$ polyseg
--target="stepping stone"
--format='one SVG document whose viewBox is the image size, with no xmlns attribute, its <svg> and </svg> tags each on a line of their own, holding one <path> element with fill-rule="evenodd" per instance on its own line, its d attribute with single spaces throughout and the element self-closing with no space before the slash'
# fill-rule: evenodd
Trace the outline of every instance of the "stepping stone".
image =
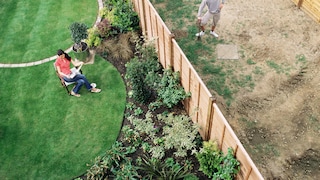
<svg viewBox="0 0 320 180">
<path fill-rule="evenodd" d="M 237 60 L 239 59 L 238 48 L 237 50 L 237 45 L 230 45 L 218 44 L 216 48 L 217 52 L 218 59 L 223 60 Z"/>
</svg>

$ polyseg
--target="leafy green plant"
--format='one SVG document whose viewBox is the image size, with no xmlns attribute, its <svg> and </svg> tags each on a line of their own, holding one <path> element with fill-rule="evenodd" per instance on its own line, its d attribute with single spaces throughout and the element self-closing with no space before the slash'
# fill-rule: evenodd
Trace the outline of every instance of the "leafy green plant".
<svg viewBox="0 0 320 180">
<path fill-rule="evenodd" d="M 137 51 L 137 56 L 125 65 L 127 69 L 126 77 L 130 82 L 132 89 L 132 98 L 138 102 L 142 103 L 146 103 L 149 99 L 151 97 L 152 89 L 149 85 L 153 85 L 146 80 L 151 79 L 147 77 L 153 76 L 159 72 L 160 68 L 159 62 L 155 59 L 156 55 L 154 58 L 154 53 L 151 54 L 147 53 L 140 53 L 146 51 Z"/>
<path fill-rule="evenodd" d="M 143 141 L 141 140 L 139 132 L 138 132 L 135 130 L 131 128 L 127 125 L 125 126 L 123 126 L 121 131 L 123 132 L 123 140 L 132 144 L 133 145 L 137 146 L 139 145 L 141 144 L 139 143 Z"/>
<path fill-rule="evenodd" d="M 80 42 L 88 37 L 88 33 L 87 32 L 88 28 L 86 24 L 78 22 L 76 22 L 72 23 L 69 27 L 70 32 L 71 30 L 71 38 L 72 40 L 78 48 L 76 46 L 76 50 L 77 49 L 81 48 L 81 46 Z"/>
<path fill-rule="evenodd" d="M 228 153 L 225 157 L 223 154 L 219 149 L 217 143 L 212 141 L 207 141 L 203 143 L 203 148 L 201 148 L 199 152 L 196 155 L 200 165 L 200 170 L 210 178 L 217 179 L 231 180 L 234 179 L 235 175 L 240 171 L 240 162 L 235 158 L 233 154 L 233 150 L 230 148 L 228 148 Z"/>
<path fill-rule="evenodd" d="M 109 176 L 114 176 L 114 174 L 117 175 L 117 172 L 122 170 L 123 164 L 131 164 L 130 159 L 126 156 L 136 151 L 136 149 L 132 147 L 123 147 L 123 143 L 116 141 L 109 150 L 107 150 L 105 154 L 101 157 L 97 157 L 87 172 L 86 175 L 88 179 L 103 179 Z M 132 169 L 131 173 L 134 177 L 136 174 L 134 169 Z"/>
<path fill-rule="evenodd" d="M 163 127 L 164 141 L 164 145 L 166 149 L 175 149 L 174 155 L 178 157 L 184 157 L 187 155 L 187 151 L 191 150 L 191 151 L 195 152 L 196 150 L 196 140 L 198 133 L 198 126 L 191 121 L 190 117 L 183 115 L 174 116 L 172 113 L 166 116 L 160 114 L 157 116 L 159 120 L 165 122 L 166 126 Z"/>
<path fill-rule="evenodd" d="M 88 36 L 86 40 L 85 41 L 88 45 L 90 47 L 96 47 L 100 45 L 102 40 L 101 38 L 98 30 L 97 27 L 93 27 L 87 30 L 88 34 Z"/>
<path fill-rule="evenodd" d="M 129 161 L 126 161 L 119 166 L 119 169 L 112 169 L 112 173 L 113 173 L 115 177 L 112 179 L 117 180 L 122 180 L 124 179 L 129 180 L 133 180 L 140 179 L 140 176 L 137 171 L 137 167 L 136 166 L 132 164 L 132 160 L 127 160 Z"/>
<path fill-rule="evenodd" d="M 143 110 L 139 107 L 134 110 L 134 115 L 138 116 L 142 114 L 143 112 Z"/>
<path fill-rule="evenodd" d="M 112 33 L 110 32 L 112 27 L 108 19 L 102 19 L 97 25 L 97 30 L 100 36 L 104 38 L 109 36 Z"/>
<path fill-rule="evenodd" d="M 140 119 L 133 116 L 131 116 L 127 119 L 133 124 L 135 130 L 142 134 L 144 133 L 148 135 L 148 139 L 149 138 L 153 139 L 155 137 L 157 130 L 154 123 L 152 119 L 152 115 L 151 112 L 148 111 L 145 116 L 145 119 Z"/>
<path fill-rule="evenodd" d="M 159 101 L 163 102 L 163 104 L 169 108 L 171 108 L 182 100 L 186 98 L 191 96 L 191 94 L 190 93 L 186 93 L 183 88 L 180 84 L 180 81 L 179 72 L 174 72 L 170 69 L 166 69 L 164 72 L 158 87 L 157 88 L 158 95 Z"/>
<path fill-rule="evenodd" d="M 119 33 L 123 33 L 125 32 L 139 29 L 139 19 L 137 14 L 133 9 L 132 2 L 127 0 L 120 0 L 116 1 L 108 1 L 105 5 L 106 7 L 101 10 L 100 15 L 104 18 L 108 20 L 112 26 L 116 28 L 119 32 Z"/>
<path fill-rule="evenodd" d="M 142 158 L 142 162 L 140 166 L 137 168 L 139 169 L 146 173 L 146 174 L 145 178 L 150 179 L 155 179 L 176 180 L 181 180 L 185 178 L 186 177 L 190 177 L 191 174 L 189 172 L 191 168 L 191 166 L 187 163 L 186 162 L 184 166 L 182 166 L 178 163 L 175 162 L 173 158 L 169 158 L 164 161 L 164 162 L 156 158 L 152 158 L 144 157 L 146 158 Z"/>
<path fill-rule="evenodd" d="M 152 146 L 149 151 L 150 154 L 151 152 L 151 156 L 154 158 L 158 159 L 162 159 L 165 155 L 165 150 L 164 146 Z"/>
</svg>

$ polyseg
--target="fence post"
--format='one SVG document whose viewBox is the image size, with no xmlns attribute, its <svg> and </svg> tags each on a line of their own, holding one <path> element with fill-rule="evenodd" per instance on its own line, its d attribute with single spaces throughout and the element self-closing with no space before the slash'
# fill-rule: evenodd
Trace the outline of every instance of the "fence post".
<svg viewBox="0 0 320 180">
<path fill-rule="evenodd" d="M 216 99 L 212 97 L 209 97 L 208 110 L 207 119 L 207 123 L 205 124 L 208 124 L 205 137 L 205 141 L 209 140 L 210 138 L 212 126 L 212 120 L 214 113 L 213 103 L 217 102 L 216 101 Z"/>
<path fill-rule="evenodd" d="M 302 7 L 303 1 L 304 0 L 299 0 L 297 5 L 300 10 L 301 5 Z"/>
<path fill-rule="evenodd" d="M 176 36 L 172 33 L 168 36 L 170 36 L 170 48 L 169 46 L 170 50 L 169 48 L 170 54 L 170 62 L 169 60 L 170 64 L 170 65 L 174 71 L 174 55 L 173 46 L 173 42 L 172 42 L 175 37 Z"/>
</svg>

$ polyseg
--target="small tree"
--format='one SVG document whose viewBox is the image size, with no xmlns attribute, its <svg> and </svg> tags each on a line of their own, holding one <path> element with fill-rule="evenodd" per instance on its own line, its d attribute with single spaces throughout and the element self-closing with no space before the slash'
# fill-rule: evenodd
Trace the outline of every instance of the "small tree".
<svg viewBox="0 0 320 180">
<path fill-rule="evenodd" d="M 74 48 L 74 49 L 78 50 L 82 50 L 81 40 L 82 42 L 82 40 L 87 38 L 88 36 L 88 32 L 87 34 L 88 27 L 84 23 L 74 22 L 69 27 L 69 28 L 71 32 L 71 37 L 73 42 L 75 43 Z"/>
</svg>

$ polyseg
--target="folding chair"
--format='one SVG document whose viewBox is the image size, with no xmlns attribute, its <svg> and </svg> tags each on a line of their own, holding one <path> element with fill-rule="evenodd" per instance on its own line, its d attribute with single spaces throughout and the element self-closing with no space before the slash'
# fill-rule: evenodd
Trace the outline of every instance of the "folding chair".
<svg viewBox="0 0 320 180">
<path fill-rule="evenodd" d="M 68 88 L 69 85 L 75 84 L 75 82 L 68 82 L 64 81 L 64 79 L 60 77 L 60 76 L 55 65 L 55 63 L 53 63 L 54 68 L 57 76 L 59 79 L 61 84 L 66 90 L 69 95 L 70 95 L 70 90 Z M 79 72 L 82 74 L 82 71 L 81 68 Z"/>
</svg>

